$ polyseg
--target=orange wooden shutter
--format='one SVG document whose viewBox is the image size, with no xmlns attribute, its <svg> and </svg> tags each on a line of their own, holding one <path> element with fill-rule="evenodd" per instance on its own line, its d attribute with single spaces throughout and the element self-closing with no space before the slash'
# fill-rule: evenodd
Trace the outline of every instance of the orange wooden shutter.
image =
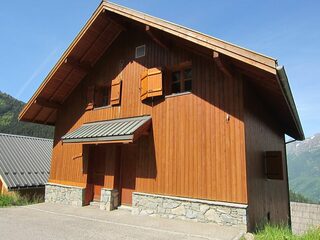
<svg viewBox="0 0 320 240">
<path fill-rule="evenodd" d="M 143 72 L 141 76 L 140 91 L 141 100 L 143 100 L 150 97 L 160 96 L 163 94 L 162 91 L 162 72 L 160 68 L 152 68 Z"/>
<path fill-rule="evenodd" d="M 90 110 L 93 109 L 94 105 L 94 90 L 95 90 L 94 86 L 89 86 L 87 90 L 87 105 L 86 110 Z"/>
<path fill-rule="evenodd" d="M 111 85 L 111 94 L 110 103 L 111 105 L 115 105 L 120 104 L 121 94 L 121 82 L 122 82 L 120 78 L 119 78 L 112 80 Z"/>
</svg>

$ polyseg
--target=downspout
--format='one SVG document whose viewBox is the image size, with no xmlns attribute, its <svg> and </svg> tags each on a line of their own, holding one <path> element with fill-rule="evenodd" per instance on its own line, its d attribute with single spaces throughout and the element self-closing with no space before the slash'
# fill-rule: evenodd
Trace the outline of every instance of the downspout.
<svg viewBox="0 0 320 240">
<path fill-rule="evenodd" d="M 294 120 L 299 132 L 300 137 L 296 139 L 298 140 L 304 140 L 305 138 L 301 124 L 298 114 L 296 106 L 294 102 L 293 98 L 289 84 L 287 76 L 285 71 L 284 66 L 277 66 L 276 68 L 277 74 L 279 81 L 281 87 L 290 106 L 290 108 L 294 116 Z"/>
</svg>

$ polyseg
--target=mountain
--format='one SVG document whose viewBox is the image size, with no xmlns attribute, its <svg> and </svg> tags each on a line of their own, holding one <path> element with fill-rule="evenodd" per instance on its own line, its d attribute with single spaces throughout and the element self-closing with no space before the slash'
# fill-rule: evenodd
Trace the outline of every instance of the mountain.
<svg viewBox="0 0 320 240">
<path fill-rule="evenodd" d="M 291 190 L 297 193 L 301 194 L 314 202 L 320 202 L 320 134 L 317 134 L 303 141 L 298 141 L 290 143 L 287 146 L 288 167 L 289 181 L 289 185 Z"/>
<path fill-rule="evenodd" d="M 7 94 L 0 91 L 0 133 L 4 133 L 30 136 L 46 138 L 53 138 L 54 129 L 53 127 L 31 123 L 22 122 L 18 121 L 18 116 L 25 103 L 14 98 Z"/>
</svg>

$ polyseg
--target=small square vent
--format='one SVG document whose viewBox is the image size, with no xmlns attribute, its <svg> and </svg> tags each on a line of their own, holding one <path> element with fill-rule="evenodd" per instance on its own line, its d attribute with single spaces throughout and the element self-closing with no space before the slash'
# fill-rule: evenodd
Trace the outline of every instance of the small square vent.
<svg viewBox="0 0 320 240">
<path fill-rule="evenodd" d="M 145 56 L 146 49 L 146 45 L 142 45 L 137 47 L 136 46 L 135 53 L 135 58 L 145 57 L 143 56 Z"/>
</svg>

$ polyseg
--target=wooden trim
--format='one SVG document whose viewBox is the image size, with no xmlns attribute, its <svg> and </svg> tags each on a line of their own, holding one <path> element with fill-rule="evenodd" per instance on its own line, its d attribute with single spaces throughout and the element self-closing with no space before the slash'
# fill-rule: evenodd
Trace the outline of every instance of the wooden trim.
<svg viewBox="0 0 320 240">
<path fill-rule="evenodd" d="M 272 58 L 263 55 L 235 45 L 212 37 L 201 33 L 173 23 L 166 21 L 162 19 L 156 18 L 149 15 L 108 2 L 103 2 L 104 7 L 109 11 L 124 16 L 128 18 L 158 29 L 199 45 L 203 46 L 224 54 L 231 57 L 267 71 L 276 74 L 276 60 Z"/>
<path fill-rule="evenodd" d="M 49 179 L 48 181 L 49 185 L 50 183 L 54 184 L 58 184 L 62 185 L 71 186 L 84 188 L 86 187 L 86 183 L 82 183 L 70 181 L 60 180 Z"/>
<path fill-rule="evenodd" d="M 157 43 L 159 46 L 167 50 L 170 49 L 158 38 L 157 38 L 153 32 L 152 30 L 151 32 L 151 27 L 147 25 L 146 26 L 146 30 L 147 34 L 151 37 L 153 41 Z"/>
<path fill-rule="evenodd" d="M 146 135 L 148 134 L 148 130 L 149 130 L 151 126 L 152 120 L 150 119 L 141 126 L 134 132 L 133 141 L 134 142 L 141 137 L 141 136 Z"/>
<path fill-rule="evenodd" d="M 82 63 L 78 60 L 77 60 L 72 57 L 69 57 L 65 59 L 64 63 L 71 66 L 71 67 L 84 72 L 86 73 L 90 71 L 92 68 L 92 66 L 88 64 Z"/>
<path fill-rule="evenodd" d="M 222 59 L 221 58 L 221 54 L 217 53 L 219 52 L 213 51 L 213 58 L 215 62 L 221 71 L 227 76 L 231 78 L 232 76 L 231 72 L 229 70 L 226 66 Z"/>
<path fill-rule="evenodd" d="M 61 106 L 61 104 L 53 101 L 49 101 L 44 98 L 39 97 L 33 102 L 35 103 L 42 107 L 44 107 L 54 109 L 59 109 Z"/>
<path fill-rule="evenodd" d="M 134 142 L 132 141 L 134 140 L 115 140 L 111 141 L 105 141 L 89 142 L 82 142 L 78 144 L 81 144 L 86 145 L 91 144 L 95 145 L 100 144 L 108 144 L 121 143 L 125 144 Z M 64 142 L 64 144 L 69 144 L 66 142 Z"/>
</svg>

